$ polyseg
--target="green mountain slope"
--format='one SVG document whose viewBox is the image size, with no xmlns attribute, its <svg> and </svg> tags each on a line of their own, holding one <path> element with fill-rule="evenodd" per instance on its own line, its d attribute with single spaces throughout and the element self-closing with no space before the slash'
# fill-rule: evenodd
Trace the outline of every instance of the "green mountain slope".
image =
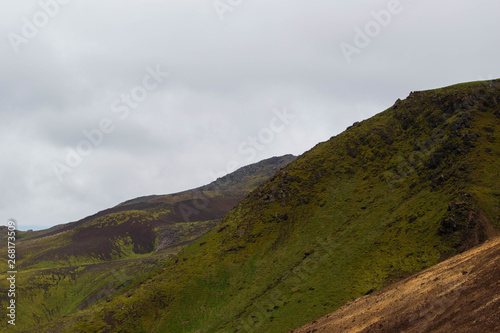
<svg viewBox="0 0 500 333">
<path fill-rule="evenodd" d="M 42 328 L 47 331 L 172 332 L 286 332 L 336 309 L 346 302 L 372 292 L 478 244 L 496 234 L 500 226 L 500 146 L 499 142 L 500 120 L 500 80 L 462 84 L 436 90 L 413 93 L 384 112 L 352 126 L 343 133 L 311 149 L 249 194 L 212 230 L 136 283 L 128 286 L 107 299 Z"/>
<path fill-rule="evenodd" d="M 18 321 L 17 327 L 30 328 L 50 321 L 54 318 L 80 310 L 140 279 L 145 274 L 156 268 L 183 248 L 192 243 L 218 224 L 221 218 L 229 211 L 253 188 L 295 159 L 292 155 L 271 158 L 242 168 L 210 184 L 209 188 L 204 187 L 174 194 L 144 197 L 131 200 L 78 221 L 35 232 L 18 232 L 16 247 L 16 267 L 18 271 L 18 316 L 23 319 Z M 6 306 L 7 298 L 6 274 L 0 274 L 1 304 Z M 0 247 L 6 251 L 6 237 L 1 237 Z M 6 230 L 0 230 L 5 236 Z M 228 178 L 234 179 L 229 183 Z"/>
</svg>

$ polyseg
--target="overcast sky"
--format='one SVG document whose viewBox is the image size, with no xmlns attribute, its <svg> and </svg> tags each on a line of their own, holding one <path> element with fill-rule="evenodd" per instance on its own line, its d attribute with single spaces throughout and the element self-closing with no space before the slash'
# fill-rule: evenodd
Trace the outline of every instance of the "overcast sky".
<svg viewBox="0 0 500 333">
<path fill-rule="evenodd" d="M 0 153 L 1 163 L 0 224 L 15 217 L 21 230 L 46 227 L 77 220 L 129 199 L 144 195 L 173 193 L 206 184 L 235 168 L 270 157 L 290 153 L 297 155 L 341 132 L 354 122 L 365 119 L 388 108 L 399 98 L 405 98 L 410 91 L 430 89 L 461 82 L 500 77 L 500 2 L 496 0 L 442 1 L 238 0 L 164 0 L 25 0 L 21 1 L 2 1 L 0 13 L 0 113 Z"/>
</svg>

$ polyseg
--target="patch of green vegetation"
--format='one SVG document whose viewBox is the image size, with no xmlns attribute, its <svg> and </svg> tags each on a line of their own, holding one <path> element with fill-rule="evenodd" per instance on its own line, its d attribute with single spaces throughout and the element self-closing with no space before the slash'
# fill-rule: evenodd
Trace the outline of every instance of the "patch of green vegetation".
<svg viewBox="0 0 500 333">
<path fill-rule="evenodd" d="M 482 162 L 480 163 L 474 163 L 470 173 L 473 180 L 472 187 L 472 192 L 478 204 L 485 212 L 496 228 L 500 228 L 500 183 L 497 181 L 500 174 L 500 109 L 497 105 L 497 113 L 483 112 L 480 117 L 476 117 L 474 128 L 476 131 L 477 141 L 477 148 L 475 152 L 475 160 Z M 492 96 L 489 103 L 496 106 L 495 101 Z"/>
<path fill-rule="evenodd" d="M 84 310 L 95 302 L 102 299 L 107 300 L 111 299 L 116 292 L 124 289 L 147 274 L 164 260 L 162 256 L 150 256 L 146 258 L 129 259 L 91 265 L 32 269 L 28 271 L 19 271 L 17 275 L 16 292 L 16 312 L 17 317 L 16 326 L 17 330 L 30 330 L 44 323 L 49 322 L 58 317 L 67 315 L 76 311 Z M 0 303 L 2 307 L 7 306 L 7 300 L 2 297 Z M 6 274 L 0 274 L 0 280 L 6 281 Z"/>
<path fill-rule="evenodd" d="M 117 226 L 126 222 L 133 218 L 135 218 L 139 223 L 145 221 L 149 218 L 151 218 L 147 212 L 139 210 L 132 210 L 128 211 L 108 214 L 100 218 L 95 219 L 90 223 L 85 226 L 87 227 L 96 226 L 97 228 L 101 228 L 113 226 Z"/>
</svg>

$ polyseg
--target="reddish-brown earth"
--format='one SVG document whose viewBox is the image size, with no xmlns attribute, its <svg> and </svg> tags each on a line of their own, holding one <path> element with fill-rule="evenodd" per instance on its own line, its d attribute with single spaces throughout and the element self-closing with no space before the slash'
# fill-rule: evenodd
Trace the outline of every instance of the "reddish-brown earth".
<svg viewBox="0 0 500 333">
<path fill-rule="evenodd" d="M 500 332 L 500 237 L 494 239 L 390 286 L 371 295 L 365 296 L 346 304 L 336 311 L 291 332 L 295 333 L 348 332 L 382 332 L 386 333 L 397 332 L 444 332 L 448 333 L 475 332 L 479 333 Z"/>
<path fill-rule="evenodd" d="M 84 256 L 107 260 L 111 259 L 113 255 L 120 255 L 120 249 L 114 245 L 114 240 L 121 237 L 129 237 L 134 253 L 141 254 L 150 253 L 154 251 L 159 228 L 166 232 L 160 232 L 160 238 L 157 243 L 162 245 L 164 236 L 177 223 L 190 222 L 187 218 L 197 221 L 213 221 L 221 219 L 240 200 L 241 196 L 229 196 L 210 199 L 209 204 L 202 208 L 195 206 L 193 199 L 172 204 L 158 203 L 158 208 L 172 211 L 162 215 L 157 219 L 145 220 L 141 217 L 128 217 L 125 222 L 103 227 L 99 224 L 86 225 L 94 220 L 112 213 L 126 212 L 132 208 L 138 210 L 150 208 L 151 203 L 140 203 L 124 206 L 118 206 L 98 213 L 74 223 L 68 224 L 61 228 L 33 238 L 23 245 L 28 246 L 37 254 L 25 260 L 22 266 L 27 266 L 35 262 L 56 260 L 70 256 Z M 47 249 L 45 243 L 36 242 L 37 239 L 60 235 L 65 232 L 70 233 L 67 243 Z M 182 204 L 189 213 L 185 218 L 179 208 Z M 209 230 L 200 230 L 196 239 Z M 24 259 L 22 251 L 18 259 Z M 177 246 L 183 244 L 172 243 Z M 35 251 L 38 246 L 40 251 Z M 195 239 L 191 239 L 189 243 Z"/>
</svg>

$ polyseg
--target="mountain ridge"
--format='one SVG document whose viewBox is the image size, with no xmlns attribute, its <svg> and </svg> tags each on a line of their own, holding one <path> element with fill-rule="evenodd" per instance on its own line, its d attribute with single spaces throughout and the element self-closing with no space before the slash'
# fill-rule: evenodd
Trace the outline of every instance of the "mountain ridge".
<svg viewBox="0 0 500 333">
<path fill-rule="evenodd" d="M 210 231 L 134 282 L 85 308 L 43 326 L 43 331 L 60 332 L 80 331 L 167 332 L 281 332 L 299 327 L 339 308 L 345 303 L 374 292 L 474 247 L 495 236 L 500 228 L 500 184 L 498 178 L 500 167 L 500 80 L 459 84 L 439 89 L 411 93 L 406 100 L 399 100 L 390 108 L 369 119 L 354 124 L 344 132 L 312 148 L 248 194 Z"/>
</svg>

